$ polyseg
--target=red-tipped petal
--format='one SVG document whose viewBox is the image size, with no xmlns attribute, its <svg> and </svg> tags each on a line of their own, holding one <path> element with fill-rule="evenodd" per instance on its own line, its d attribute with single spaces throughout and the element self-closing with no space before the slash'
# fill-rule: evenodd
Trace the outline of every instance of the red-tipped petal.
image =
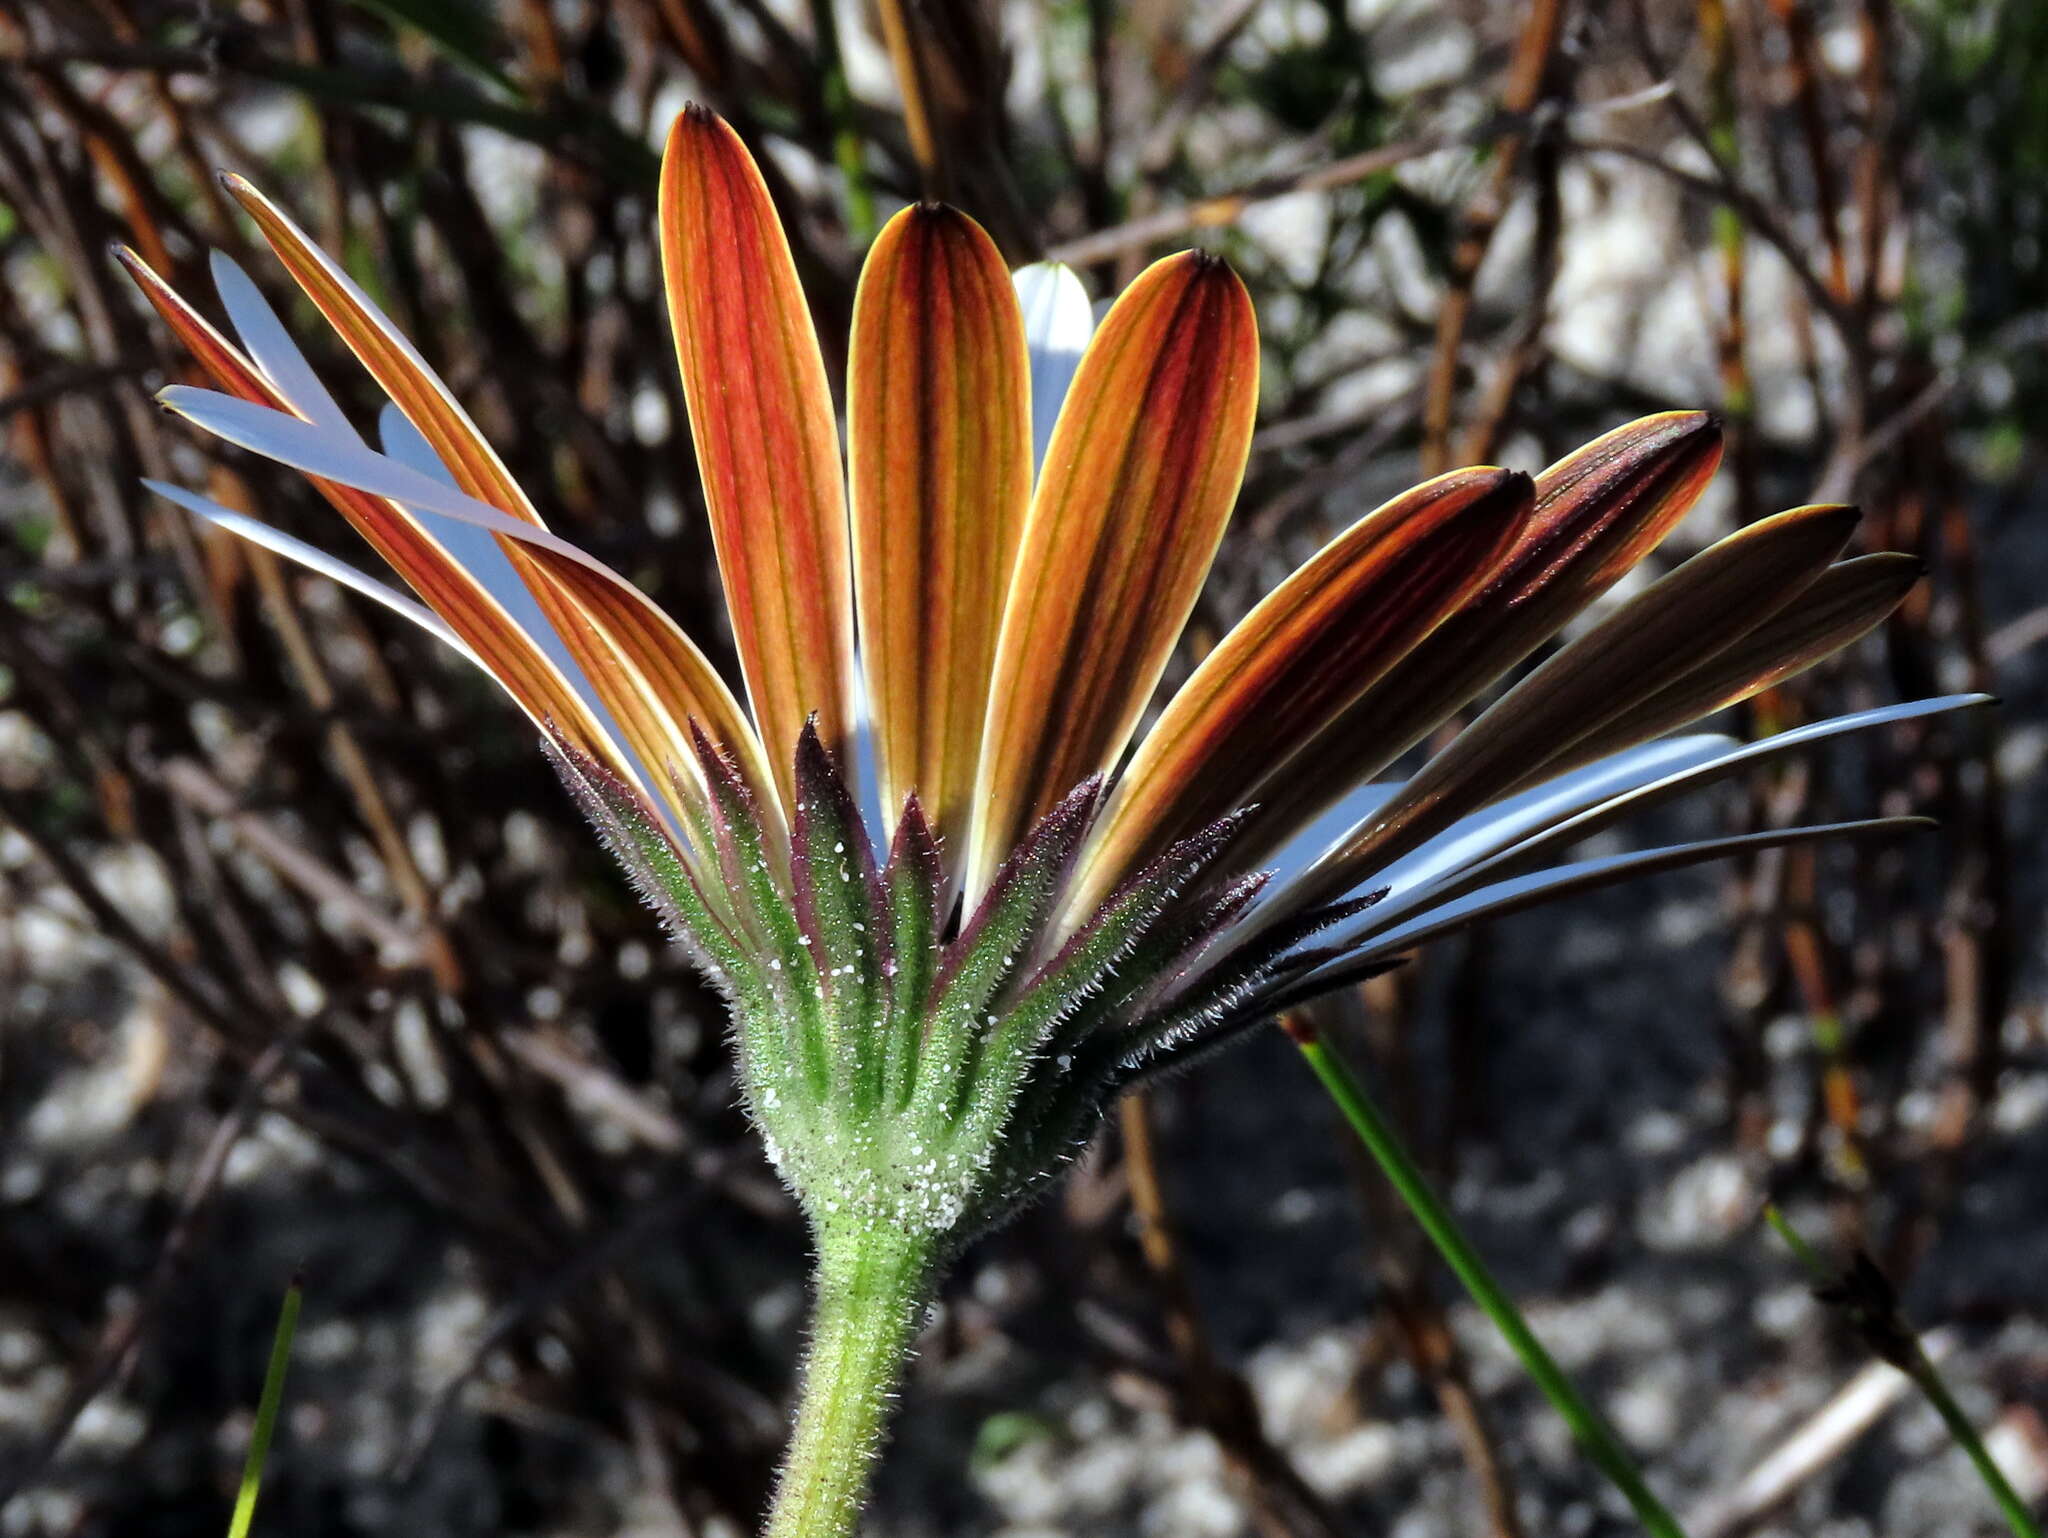
<svg viewBox="0 0 2048 1538">
<path fill-rule="evenodd" d="M 883 805 L 898 806 L 914 788 L 946 848 L 963 841 L 980 749 L 998 626 L 1031 494 L 1032 462 L 1029 367 L 1020 307 L 1000 252 L 976 223 L 951 208 L 928 203 L 905 209 L 887 224 L 868 255 L 855 301 L 849 366 L 848 439 L 856 588 L 862 651 Z"/>
<path fill-rule="evenodd" d="M 1156 263 L 1116 302 L 1080 363 L 1049 445 L 1006 604 L 977 786 L 967 889 L 977 893 L 1027 825 L 1078 781 L 1115 764 L 1151 695 L 1201 587 L 1239 488 L 1258 401 L 1257 329 L 1249 297 L 1229 266 L 1205 253 L 1189 252 Z"/>
<path fill-rule="evenodd" d="M 501 534 L 498 542 L 617 723 L 664 798 L 674 792 L 663 772 L 668 765 L 694 766 L 682 723 L 695 716 L 736 755 L 746 773 L 765 785 L 766 761 L 732 696 L 699 650 L 666 615 L 623 579 L 605 580 L 549 552 Z M 273 204 L 243 178 L 228 176 L 223 184 L 254 220 L 281 262 L 437 455 L 461 491 L 523 523 L 543 526 L 528 499 L 442 381 L 342 269 Z"/>
<path fill-rule="evenodd" d="M 1845 561 L 1824 570 L 1796 599 L 1720 653 L 1615 719 L 1551 769 L 1554 774 L 1676 729 L 1769 689 L 1860 639 L 1890 616 L 1924 574 L 1925 566 L 1915 557 L 1886 551 Z"/>
<path fill-rule="evenodd" d="M 1247 851 L 1270 851 L 1355 786 L 1373 777 L 1557 632 L 1653 549 L 1695 503 L 1722 459 L 1722 437 L 1717 421 L 1702 412 L 1669 412 L 1627 423 L 1575 451 L 1536 477 L 1534 512 L 1490 580 L 1383 679 L 1331 722 L 1294 764 L 1261 787 L 1259 812 L 1244 841 Z"/>
<path fill-rule="evenodd" d="M 1141 744 L 1086 854 L 1067 910 L 1070 922 L 1094 910 L 1123 876 L 1178 835 L 1257 799 L 1260 785 L 1274 776 L 1494 574 L 1529 516 L 1532 486 L 1527 475 L 1486 468 L 1457 471 L 1415 488 L 1369 514 L 1337 537 L 1249 613 L 1205 659 Z"/>
<path fill-rule="evenodd" d="M 254 221 L 278 258 L 356 356 L 425 438 L 463 491 L 509 514 L 535 524 L 542 520 L 470 418 L 409 342 L 383 316 L 332 258 L 318 248 L 295 223 L 243 177 L 224 174 L 222 184 Z"/>
<path fill-rule="evenodd" d="M 852 718 L 853 617 L 846 508 L 835 420 L 825 369 L 788 245 L 759 170 L 737 134 L 716 115 L 694 106 L 679 116 L 670 133 L 661 173 L 659 218 L 665 284 L 684 389 L 722 577 L 755 720 L 771 753 L 784 804 L 794 803 L 790 756 L 804 722 L 815 715 L 824 745 L 844 756 Z"/>
<path fill-rule="evenodd" d="M 1750 524 L 1687 561 L 1544 663 L 1479 718 L 1305 876 L 1288 895 L 1290 905 L 1307 905 L 1341 895 L 1369 877 L 1371 870 L 1407 851 L 1459 816 L 1549 777 L 1606 728 L 1701 664 L 1719 656 L 1800 596 L 1840 552 L 1859 518 L 1854 508 L 1812 505 Z"/>
<path fill-rule="evenodd" d="M 418 519 L 397 505 L 334 482 L 314 478 L 312 483 L 468 646 L 534 722 L 580 752 L 604 759 L 623 771 L 606 735 L 571 683 L 516 625 L 495 598 L 427 533 Z M 118 247 L 115 254 L 167 325 L 225 392 L 277 410 L 292 409 L 264 375 L 134 252 Z"/>
</svg>

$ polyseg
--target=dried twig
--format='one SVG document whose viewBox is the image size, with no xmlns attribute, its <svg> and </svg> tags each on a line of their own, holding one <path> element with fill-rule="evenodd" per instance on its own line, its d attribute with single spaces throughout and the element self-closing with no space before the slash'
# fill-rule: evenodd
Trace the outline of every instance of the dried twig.
<svg viewBox="0 0 2048 1538">
<path fill-rule="evenodd" d="M 135 1367 L 145 1331 L 156 1318 L 168 1293 L 191 1263 L 206 1210 L 219 1185 L 231 1154 L 260 1110 L 266 1092 L 303 1043 L 310 1021 L 294 1025 L 251 1063 L 229 1107 L 217 1123 L 197 1161 L 140 1296 L 105 1327 L 94 1361 L 77 1376 L 41 1436 L 0 1479 L 0 1509 L 4 1509 L 39 1475 L 62 1448 L 85 1410 L 104 1392 L 117 1391 Z"/>
</svg>

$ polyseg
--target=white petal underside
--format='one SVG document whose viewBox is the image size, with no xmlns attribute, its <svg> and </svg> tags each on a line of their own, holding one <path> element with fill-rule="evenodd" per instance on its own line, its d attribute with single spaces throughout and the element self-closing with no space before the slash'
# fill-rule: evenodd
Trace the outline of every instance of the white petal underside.
<svg viewBox="0 0 2048 1538">
<path fill-rule="evenodd" d="M 1041 262 L 1017 269 L 1012 276 L 1023 313 L 1031 377 L 1031 398 L 1035 467 L 1041 465 L 1058 413 L 1094 329 L 1094 312 L 1077 275 L 1063 263 Z"/>
<path fill-rule="evenodd" d="M 1926 826 L 1924 818 L 1884 818 L 1761 832 L 1643 850 L 1554 866 L 1540 864 L 1622 819 L 1761 763 L 1843 736 L 1994 703 L 1988 694 L 1957 694 L 1866 710 L 1810 724 L 1745 745 L 1711 734 L 1669 739 L 1612 756 L 1465 819 L 1364 886 L 1390 885 L 1392 892 L 1340 935 L 1347 954 L 1324 970 L 1330 973 L 1378 960 L 1508 913 L 1624 879 L 1783 843 Z"/>
<path fill-rule="evenodd" d="M 243 269 L 221 251 L 210 254 L 210 268 L 219 297 L 244 351 L 296 411 L 321 427 L 359 441 L 344 412 L 320 380 L 278 316 Z"/>
<path fill-rule="evenodd" d="M 175 485 L 145 478 L 142 485 L 203 519 L 332 580 L 406 618 L 445 643 L 472 662 L 482 666 L 469 647 L 430 610 L 389 585 L 367 575 L 330 554 L 254 518 L 236 512 L 219 503 Z"/>
</svg>

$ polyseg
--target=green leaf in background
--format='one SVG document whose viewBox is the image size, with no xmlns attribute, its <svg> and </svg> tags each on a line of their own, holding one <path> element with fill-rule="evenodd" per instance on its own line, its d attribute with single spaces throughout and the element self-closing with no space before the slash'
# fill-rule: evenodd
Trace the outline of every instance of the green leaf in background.
<svg viewBox="0 0 2048 1538">
<path fill-rule="evenodd" d="M 295 1276 L 286 1293 L 274 1339 L 237 1499 L 227 1538 L 247 1538 L 253 1518 L 265 1464 L 279 1411 L 303 1292 L 303 1282 Z"/>
<path fill-rule="evenodd" d="M 525 94 L 495 61 L 507 54 L 506 42 L 489 13 L 465 0 L 351 0 L 356 7 L 400 27 L 417 31 L 434 44 L 440 53 L 508 96 L 517 99 Z"/>
</svg>

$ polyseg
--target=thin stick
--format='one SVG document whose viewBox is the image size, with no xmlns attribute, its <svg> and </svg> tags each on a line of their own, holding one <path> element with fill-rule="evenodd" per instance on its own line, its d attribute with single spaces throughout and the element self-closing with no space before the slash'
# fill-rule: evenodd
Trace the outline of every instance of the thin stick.
<svg viewBox="0 0 2048 1538">
<path fill-rule="evenodd" d="M 1448 468 L 1451 417 L 1460 353 L 1473 302 L 1478 272 L 1507 206 L 1527 136 L 1521 130 L 1501 137 L 1487 181 L 1464 212 L 1447 286 L 1439 304 L 1435 344 L 1424 393 L 1422 469 L 1429 476 Z M 1524 121 L 1535 111 L 1553 77 L 1566 17 L 1565 0 L 1539 0 L 1528 6 L 1499 104 L 1503 113 Z"/>
<path fill-rule="evenodd" d="M 1883 1362 L 1870 1362 L 1852 1376 L 1834 1395 L 1786 1435 L 1730 1489 L 1716 1492 L 1687 1514 L 1686 1521 L 1696 1538 L 1731 1538 L 1785 1502 L 1847 1452 L 1913 1391 L 1910 1380 Z M 1928 1350 L 1938 1358 L 1954 1349 L 1954 1336 L 1938 1331 L 1928 1337 Z"/>
<path fill-rule="evenodd" d="M 1341 1531 L 1333 1513 L 1264 1432 L 1254 1400 L 1240 1374 L 1216 1357 L 1185 1269 L 1161 1179 L 1147 1094 L 1137 1090 L 1119 1102 L 1119 1126 L 1123 1137 L 1125 1170 L 1141 1251 L 1163 1307 L 1165 1329 L 1182 1374 L 1179 1397 L 1189 1418 L 1211 1433 L 1252 1497 L 1255 1523 L 1261 1533 L 1291 1538 L 1336 1538 Z"/>
<path fill-rule="evenodd" d="M 930 107 L 924 64 L 919 45 L 901 0 L 880 0 L 878 11 L 886 48 L 897 80 L 905 132 L 928 195 L 937 195 L 943 191 L 943 170 Z M 820 4 L 817 11 L 830 15 L 830 4 Z"/>
<path fill-rule="evenodd" d="M 1828 148 L 1828 131 L 1820 90 L 1819 50 L 1811 16 L 1802 0 L 1769 0 L 1770 9 L 1786 35 L 1791 92 L 1798 115 L 1814 186 L 1816 213 L 1829 256 L 1829 283 L 1836 293 L 1846 300 L 1850 293 L 1847 260 L 1840 225 L 1840 201 Z"/>
<path fill-rule="evenodd" d="M 1477 141 L 1460 136 L 1426 136 L 1359 153 L 1302 172 L 1266 177 L 1196 202 L 1172 206 L 1052 247 L 1048 258 L 1075 266 L 1087 266 L 1190 231 L 1233 223 L 1250 207 L 1299 192 L 1327 190 L 1369 178 L 1417 158 Z"/>
<path fill-rule="evenodd" d="M 830 0 L 814 0 L 812 14 L 822 69 L 821 92 L 824 109 L 830 121 L 833 157 L 841 176 L 844 210 L 849 238 L 858 247 L 871 241 L 877 228 L 876 210 L 865 162 L 863 145 L 856 121 L 855 101 L 847 78 L 835 16 Z M 913 110 L 912 82 L 905 85 L 905 120 L 922 165 L 924 144 L 916 134 L 922 122 L 921 110 Z M 929 180 L 932 169 L 925 167 L 925 174 Z"/>
<path fill-rule="evenodd" d="M 1748 365 L 1745 308 L 1747 235 L 1740 210 L 1725 201 L 1713 208 L 1713 237 L 1721 269 L 1723 307 L 1716 342 L 1729 456 L 1736 490 L 1738 524 L 1747 525 L 1762 516 L 1753 442 L 1754 394 Z M 1733 177 L 1738 172 L 1741 150 L 1734 36 L 1725 0 L 1700 0 L 1698 7 L 1699 32 L 1707 47 L 1711 114 L 1706 126 L 1715 160 Z"/>
<path fill-rule="evenodd" d="M 234 1100 L 206 1142 L 141 1295 L 125 1315 L 107 1324 L 96 1359 L 78 1376 L 34 1447 L 0 1478 L 0 1508 L 6 1507 L 64 1446 L 87 1407 L 111 1386 L 116 1391 L 133 1370 L 144 1331 L 161 1307 L 173 1284 L 183 1277 L 212 1198 L 218 1189 L 230 1155 L 263 1105 L 265 1092 L 280 1070 L 288 1064 L 307 1033 L 310 1022 L 301 1022 L 266 1049 L 245 1075 Z"/>
</svg>

